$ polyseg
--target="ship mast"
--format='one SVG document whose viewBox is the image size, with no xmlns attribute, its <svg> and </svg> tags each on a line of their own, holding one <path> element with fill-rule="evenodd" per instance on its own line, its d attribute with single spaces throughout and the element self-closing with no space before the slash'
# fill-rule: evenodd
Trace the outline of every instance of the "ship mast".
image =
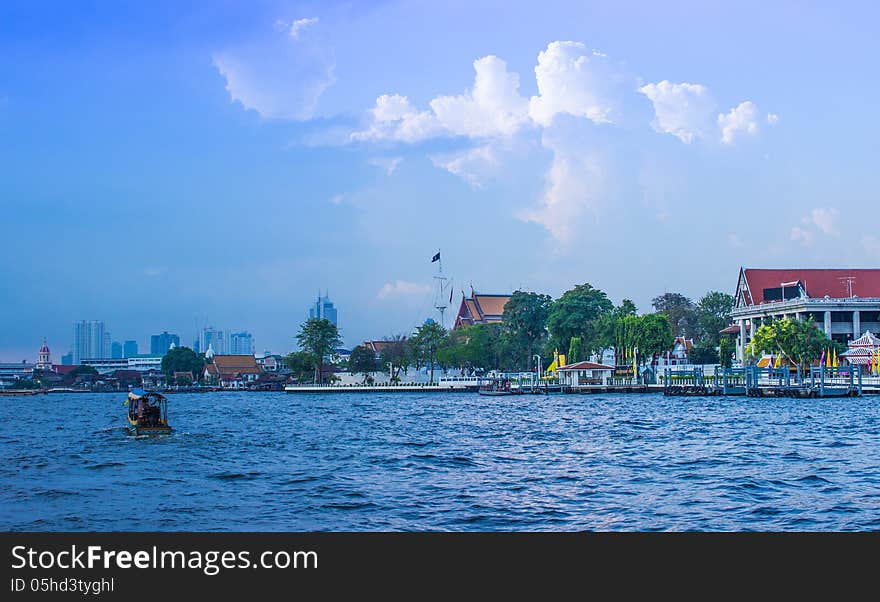
<svg viewBox="0 0 880 602">
<path fill-rule="evenodd" d="M 450 279 L 443 275 L 442 268 L 442 259 L 439 248 L 436 255 L 438 266 L 438 271 L 433 277 L 436 283 L 435 291 L 434 306 L 436 310 L 440 313 L 440 324 L 445 330 L 445 311 L 448 307 L 447 292 L 452 284 Z"/>
</svg>

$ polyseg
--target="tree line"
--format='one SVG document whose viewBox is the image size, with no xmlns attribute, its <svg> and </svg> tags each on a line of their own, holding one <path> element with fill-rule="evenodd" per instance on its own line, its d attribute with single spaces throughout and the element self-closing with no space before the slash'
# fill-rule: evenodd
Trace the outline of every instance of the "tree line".
<svg viewBox="0 0 880 602">
<path fill-rule="evenodd" d="M 346 367 L 353 373 L 364 375 L 365 383 L 373 372 L 386 372 L 393 381 L 412 367 L 430 366 L 432 381 L 434 367 L 468 373 L 493 370 L 517 371 L 534 369 L 538 359 L 545 368 L 556 351 L 565 355 L 568 363 L 603 357 L 606 350 L 613 350 L 616 364 L 644 364 L 663 354 L 672 347 L 677 335 L 695 340 L 691 353 L 691 363 L 729 363 L 733 348 L 731 342 L 722 338 L 719 331 L 727 326 L 734 301 L 732 295 L 712 290 L 696 302 L 679 293 L 665 293 L 652 299 L 653 312 L 639 314 L 634 303 L 626 298 L 616 307 L 604 291 L 586 283 L 575 286 L 554 300 L 549 295 L 523 291 L 515 291 L 505 306 L 502 323 L 477 324 L 448 331 L 430 319 L 409 335 L 388 336 L 383 340 L 379 354 L 361 344 L 353 348 Z M 311 319 L 302 325 L 297 337 L 300 350 L 287 356 L 288 365 L 299 380 L 323 381 L 322 367 L 338 358 L 336 350 L 343 345 L 338 329 L 327 320 Z"/>
</svg>

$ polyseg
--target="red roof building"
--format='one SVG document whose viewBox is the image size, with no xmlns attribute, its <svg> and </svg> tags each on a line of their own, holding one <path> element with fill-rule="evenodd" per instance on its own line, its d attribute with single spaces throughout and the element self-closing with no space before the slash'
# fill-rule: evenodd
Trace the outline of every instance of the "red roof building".
<svg viewBox="0 0 880 602">
<path fill-rule="evenodd" d="M 770 320 L 783 318 L 810 319 L 830 338 L 844 344 L 859 337 L 866 329 L 877 333 L 880 323 L 880 269 L 868 268 L 838 269 L 767 269 L 742 267 L 739 273 L 735 294 L 735 308 L 730 314 L 737 332 L 737 360 L 744 361 L 746 347 L 760 325 Z"/>
<path fill-rule="evenodd" d="M 476 324 L 499 323 L 503 321 L 504 307 L 511 298 L 510 294 L 481 294 L 473 292 L 471 297 L 462 296 L 460 307 L 454 325 L 454 329 L 464 326 L 468 326 Z"/>
<path fill-rule="evenodd" d="M 569 387 L 594 386 L 606 386 L 613 373 L 614 367 L 587 361 L 583 361 L 559 367 L 557 370 L 558 377 L 561 385 Z"/>
</svg>

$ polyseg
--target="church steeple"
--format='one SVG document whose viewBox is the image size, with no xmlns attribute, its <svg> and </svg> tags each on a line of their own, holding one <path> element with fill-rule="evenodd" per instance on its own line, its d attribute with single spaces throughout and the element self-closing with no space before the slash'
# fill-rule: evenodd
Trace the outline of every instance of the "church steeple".
<svg viewBox="0 0 880 602">
<path fill-rule="evenodd" d="M 38 352 L 38 359 L 34 367 L 38 370 L 52 370 L 51 357 L 51 352 L 44 337 L 43 343 Z"/>
</svg>

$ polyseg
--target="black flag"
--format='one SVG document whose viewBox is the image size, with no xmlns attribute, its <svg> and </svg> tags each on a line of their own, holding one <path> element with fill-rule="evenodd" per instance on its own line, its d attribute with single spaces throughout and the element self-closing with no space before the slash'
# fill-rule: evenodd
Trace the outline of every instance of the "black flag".
<svg viewBox="0 0 880 602">
<path fill-rule="evenodd" d="M 431 261 L 432 263 L 440 260 L 440 252 L 438 252 L 438 253 L 434 255 Z"/>
</svg>

